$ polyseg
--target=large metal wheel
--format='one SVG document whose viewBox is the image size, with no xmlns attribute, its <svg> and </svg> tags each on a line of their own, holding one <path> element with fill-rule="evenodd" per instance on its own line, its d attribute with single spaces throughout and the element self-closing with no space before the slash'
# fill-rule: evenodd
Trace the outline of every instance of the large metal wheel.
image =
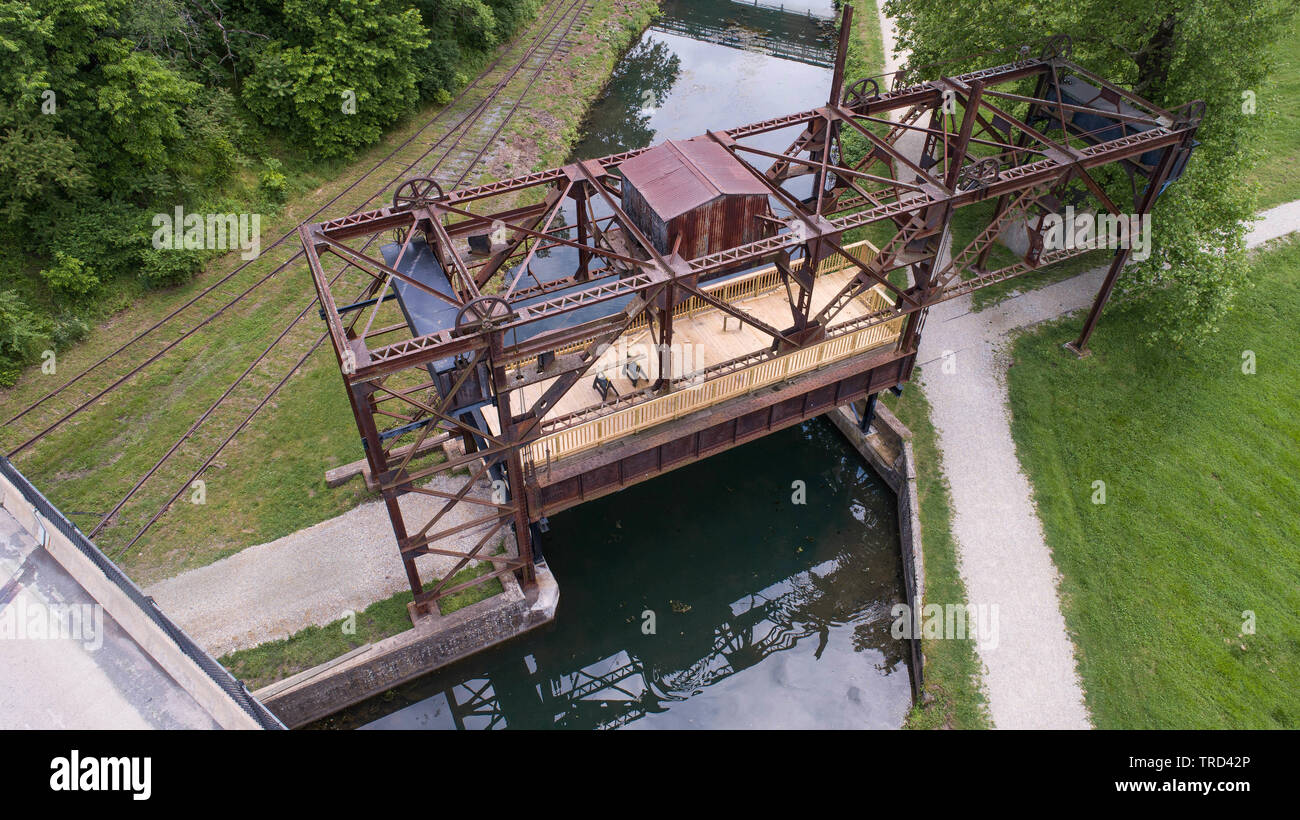
<svg viewBox="0 0 1300 820">
<path fill-rule="evenodd" d="M 427 206 L 444 196 L 443 190 L 435 180 L 425 177 L 415 177 L 402 182 L 396 190 L 393 199 L 394 208 L 403 209 L 408 209 Z"/>
<path fill-rule="evenodd" d="M 993 157 L 985 157 L 963 168 L 959 176 L 958 187 L 962 189 L 983 188 L 994 182 L 999 178 L 1000 168 L 998 160 Z"/>
<path fill-rule="evenodd" d="M 457 330 L 484 329 L 492 327 L 495 323 L 506 320 L 513 314 L 508 302 L 498 296 L 482 296 L 460 307 L 455 322 Z"/>
<path fill-rule="evenodd" d="M 868 100 L 878 97 L 880 93 L 879 85 L 875 78 L 861 78 L 850 85 L 845 95 L 845 104 L 850 107 L 860 104 Z"/>
</svg>

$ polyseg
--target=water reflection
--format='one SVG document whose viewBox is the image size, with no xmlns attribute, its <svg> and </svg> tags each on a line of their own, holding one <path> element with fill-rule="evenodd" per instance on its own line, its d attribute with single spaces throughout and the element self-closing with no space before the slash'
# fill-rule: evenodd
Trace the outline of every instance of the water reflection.
<svg viewBox="0 0 1300 820">
<path fill-rule="evenodd" d="M 698 2 L 664 2 L 663 12 L 619 66 L 583 125 L 584 137 L 574 149 L 571 160 L 588 159 L 642 147 L 667 139 L 684 139 L 825 103 L 834 55 L 833 30 L 829 22 L 803 12 L 783 12 L 725 0 Z M 795 135 L 788 131 L 774 132 L 752 144 L 768 150 L 782 150 Z M 774 58 L 773 43 L 784 43 L 809 55 L 805 62 Z"/>
<path fill-rule="evenodd" d="M 784 60 L 831 68 L 834 61 L 834 19 L 833 4 L 829 2 L 784 3 L 748 0 L 669 0 L 662 4 L 663 14 L 652 23 L 652 29 L 680 34 L 695 40 L 756 52 Z"/>
<path fill-rule="evenodd" d="M 472 728 L 897 727 L 911 702 L 907 645 L 890 637 L 891 607 L 902 600 L 894 497 L 845 445 L 831 424 L 817 419 L 554 517 L 544 546 L 549 564 L 562 585 L 558 618 L 552 625 L 358 706 L 323 726 L 384 728 Z M 795 480 L 804 482 L 806 504 L 794 504 Z"/>
<path fill-rule="evenodd" d="M 826 422 L 818 420 L 787 430 L 553 517 L 543 549 L 562 590 L 557 620 L 547 627 L 381 695 L 322 722 L 317 727 L 413 729 L 743 727 L 899 727 L 912 700 L 906 645 L 889 637 L 891 607 L 903 599 L 894 496 Z M 664 15 L 619 65 L 572 158 L 587 159 L 824 104 L 831 72 L 817 62 L 772 57 L 776 40 L 802 49 L 815 40 L 827 56 L 833 48 L 818 17 L 833 15 L 830 0 L 785 5 L 785 11 L 726 0 L 663 3 Z M 573 250 L 559 247 L 535 260 L 528 273 L 544 281 L 574 269 Z M 781 151 L 795 135 L 787 130 L 766 135 L 758 147 Z M 794 504 L 795 482 L 803 482 L 807 504 Z"/>
<path fill-rule="evenodd" d="M 664 41 L 644 36 L 625 56 L 616 67 L 603 94 L 597 119 L 602 123 L 594 132 L 589 125 L 581 149 L 584 159 L 606 155 L 653 144 L 657 132 L 651 123 L 654 112 L 668 96 L 680 73 L 681 58 Z"/>
</svg>

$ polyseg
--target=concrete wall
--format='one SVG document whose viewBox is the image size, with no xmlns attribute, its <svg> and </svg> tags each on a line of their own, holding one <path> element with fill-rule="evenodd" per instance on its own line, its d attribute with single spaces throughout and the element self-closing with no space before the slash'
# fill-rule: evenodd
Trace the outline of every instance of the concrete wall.
<svg viewBox="0 0 1300 820">
<path fill-rule="evenodd" d="M 237 687 L 238 683 L 159 612 L 149 613 L 141 605 L 152 605 L 138 588 L 65 519 L 57 520 L 52 507 L 6 460 L 0 473 L 0 503 L 94 599 L 161 668 L 225 729 L 258 729 L 264 727 L 244 705 L 236 701 L 221 685 Z M 163 627 L 166 623 L 190 645 L 184 647 Z M 205 670 L 195 656 L 207 661 L 210 668 Z M 48 506 L 51 511 L 43 513 L 37 505 Z M 213 673 L 225 675 L 227 680 L 219 681 Z M 261 714 L 273 724 L 269 715 Z"/>
<path fill-rule="evenodd" d="M 924 594 L 924 567 L 914 453 L 911 442 L 912 434 L 883 404 L 877 403 L 873 433 L 864 436 L 852 407 L 844 406 L 825 414 L 885 482 L 896 493 L 906 600 L 913 618 L 913 635 L 920 636 L 920 617 Z M 910 640 L 913 663 L 913 690 L 919 694 L 923 686 L 924 660 L 919 637 Z"/>
<path fill-rule="evenodd" d="M 414 628 L 357 650 L 254 692 L 255 696 L 289 727 L 298 727 L 360 702 L 372 696 L 543 625 L 554 618 L 559 597 L 558 584 L 544 564 L 538 564 L 536 593 L 526 596 L 512 575 L 501 576 L 505 592 L 447 615 L 422 618 Z"/>
</svg>

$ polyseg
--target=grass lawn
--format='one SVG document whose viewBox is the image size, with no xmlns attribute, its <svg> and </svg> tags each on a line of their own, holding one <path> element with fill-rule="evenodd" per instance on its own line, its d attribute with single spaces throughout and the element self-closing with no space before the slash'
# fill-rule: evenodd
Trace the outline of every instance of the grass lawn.
<svg viewBox="0 0 1300 820">
<path fill-rule="evenodd" d="M 1300 198 L 1300 14 L 1296 14 L 1277 44 L 1275 62 L 1271 78 L 1258 95 L 1257 111 L 1265 116 L 1261 147 L 1265 155 L 1252 176 L 1260 183 L 1259 207 L 1263 209 Z"/>
<path fill-rule="evenodd" d="M 919 384 L 915 381 L 905 387 L 903 396 L 883 395 L 882 400 L 913 433 L 913 450 L 917 465 L 917 483 L 925 577 L 924 603 L 964 603 L 968 600 L 957 564 L 956 547 L 951 531 L 951 508 L 935 431 L 930 421 L 930 408 Z M 908 718 L 906 727 L 918 729 L 950 728 L 965 729 L 988 727 L 984 697 L 980 687 L 980 667 L 973 640 L 924 639 L 921 645 L 925 660 L 924 679 L 924 703 L 914 706 Z M 919 367 L 913 377 L 919 378 Z"/>
<path fill-rule="evenodd" d="M 1079 316 L 1022 336 L 1015 344 L 1009 382 L 1013 432 L 1021 462 L 1033 484 L 1048 543 L 1061 572 L 1065 617 L 1074 637 L 1089 708 L 1099 728 L 1300 728 L 1300 551 L 1296 539 L 1300 492 L 1300 364 L 1293 350 L 1300 307 L 1300 243 L 1294 242 L 1256 257 L 1255 289 L 1242 295 L 1234 318 L 1205 348 L 1187 353 L 1135 343 L 1144 326 L 1139 310 L 1114 310 L 1105 316 L 1091 344 L 1094 356 L 1078 362 L 1059 346 L 1078 332 Z M 1105 482 L 1105 504 L 1094 503 L 1098 480 Z M 1243 373 L 1246 351 L 1253 353 L 1255 373 Z"/>
<path fill-rule="evenodd" d="M 188 503 L 196 496 L 188 490 L 133 549 L 122 555 L 123 547 L 247 415 L 323 332 L 323 324 L 312 309 L 249 377 L 150 480 L 95 541 L 139 583 L 147 584 L 343 513 L 367 497 L 359 480 L 333 491 L 324 486 L 325 470 L 363 457 L 357 431 L 329 345 L 321 347 L 204 474 L 204 504 Z M 14 459 L 16 465 L 87 532 L 141 478 L 316 296 L 305 264 L 299 259 L 186 341 Z M 273 219 L 264 219 L 262 255 L 231 281 L 52 401 L 0 431 L 0 445 L 6 452 L 112 382 L 288 259 L 301 246 L 295 237 L 274 250 L 267 246 L 368 170 L 439 111 L 430 105 L 408 118 L 352 163 L 323 166 L 318 176 L 294 173 L 303 188 Z M 14 387 L 0 392 L 6 418 L 44 396 L 166 315 L 241 263 L 236 253 L 213 260 L 195 281 L 173 290 L 148 293 L 118 292 L 87 340 L 60 353 L 54 375 L 30 367 Z M 607 68 L 648 18 L 651 0 L 599 0 L 557 74 L 578 76 L 565 99 L 580 117 L 573 100 L 594 98 Z M 474 106 L 481 95 L 452 103 L 445 116 L 327 210 L 326 218 L 388 202 L 392 191 L 365 202 Z M 567 151 L 568 124 L 521 134 L 530 112 L 521 106 L 519 119 L 501 133 L 514 147 L 536 137 L 535 151 L 547 157 Z M 480 88 L 489 88 L 529 46 L 540 24 L 534 21 Z M 529 169 L 504 167 L 496 159 L 476 169 L 486 177 Z M 416 166 L 424 170 L 442 154 L 437 150 Z"/>
</svg>

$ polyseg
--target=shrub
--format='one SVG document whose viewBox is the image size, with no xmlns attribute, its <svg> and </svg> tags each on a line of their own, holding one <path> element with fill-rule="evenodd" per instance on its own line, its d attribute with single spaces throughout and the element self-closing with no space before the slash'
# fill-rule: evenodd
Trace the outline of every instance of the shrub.
<svg viewBox="0 0 1300 820">
<path fill-rule="evenodd" d="M 259 177 L 259 189 L 266 200 L 273 203 L 283 203 L 287 195 L 287 176 L 281 171 L 282 166 L 281 162 L 274 158 L 267 158 L 264 163 L 265 167 Z"/>
<path fill-rule="evenodd" d="M 23 366 L 38 357 L 42 350 L 47 349 L 50 343 L 51 324 L 49 320 L 32 312 L 15 291 L 0 291 L 0 385 L 11 386 L 17 379 Z"/>
<path fill-rule="evenodd" d="M 74 315 L 67 315 L 56 320 L 51 331 L 52 339 L 56 349 L 61 350 L 89 336 L 90 326 L 86 321 Z"/>
<path fill-rule="evenodd" d="M 53 266 L 39 272 L 49 287 L 59 296 L 71 299 L 79 299 L 92 293 L 99 286 L 99 278 L 78 258 L 62 251 L 56 251 Z"/>
<path fill-rule="evenodd" d="M 160 250 L 151 248 L 142 253 L 139 275 L 150 288 L 163 288 L 185 283 L 194 277 L 204 264 L 204 255 L 193 251 Z"/>
</svg>

